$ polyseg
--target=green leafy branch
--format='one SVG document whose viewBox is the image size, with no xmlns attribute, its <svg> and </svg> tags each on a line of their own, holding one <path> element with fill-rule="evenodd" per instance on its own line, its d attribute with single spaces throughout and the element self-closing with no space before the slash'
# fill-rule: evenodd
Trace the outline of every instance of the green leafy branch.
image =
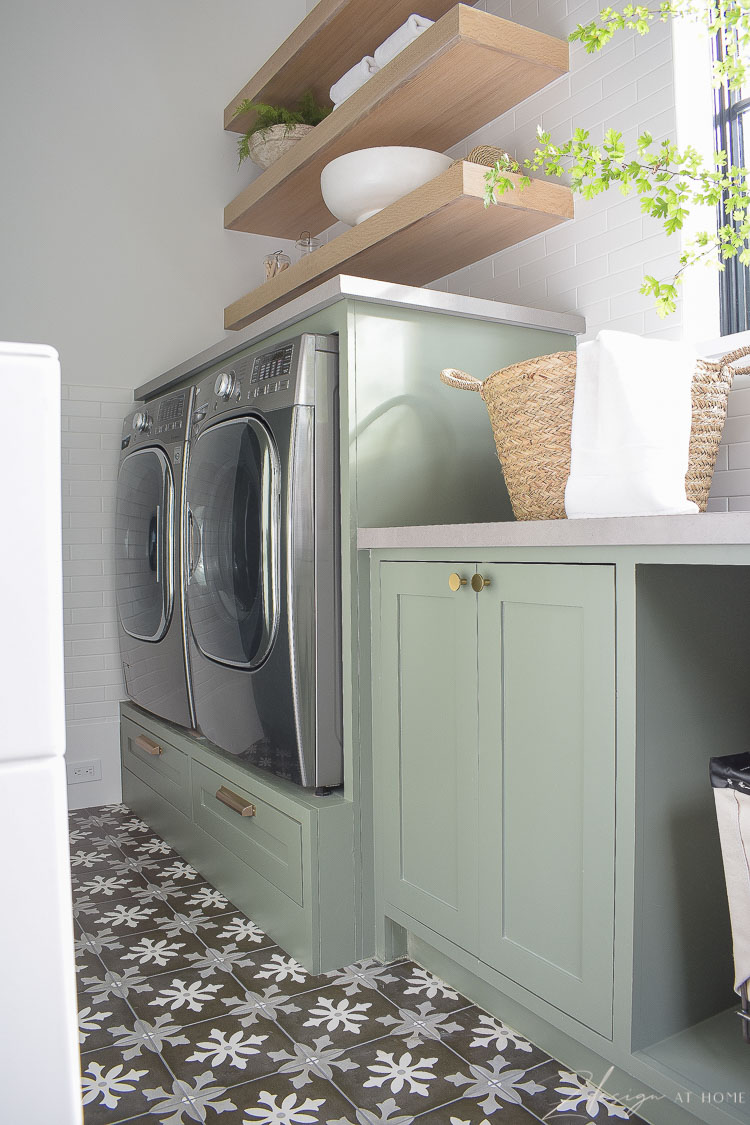
<svg viewBox="0 0 750 1125">
<path fill-rule="evenodd" d="M 679 260 L 679 268 L 671 279 L 662 282 L 651 275 L 645 276 L 640 292 L 654 297 L 659 315 L 665 316 L 675 310 L 678 286 L 685 269 L 698 262 L 712 258 L 721 270 L 728 259 L 737 257 L 742 264 L 750 264 L 750 187 L 746 168 L 727 166 L 726 152 L 715 153 L 713 167 L 707 167 L 699 153 L 690 146 L 681 152 L 669 140 L 655 146 L 651 135 L 645 132 L 637 141 L 637 154 L 628 158 L 620 131 L 609 129 L 601 148 L 590 141 L 588 131 L 578 128 L 571 139 L 560 145 L 554 144 L 549 133 L 540 130 L 534 155 L 521 164 L 506 155 L 485 176 L 485 206 L 498 202 L 500 197 L 517 186 L 520 190 L 531 183 L 529 172 L 539 172 L 554 177 L 569 176 L 571 189 L 588 200 L 616 186 L 626 196 L 635 190 L 640 198 L 642 211 L 660 222 L 666 234 L 673 235 L 682 229 L 692 207 L 708 205 L 721 209 L 723 222 L 715 232 L 701 232 L 684 248 Z"/>
<path fill-rule="evenodd" d="M 720 36 L 723 47 L 723 59 L 714 61 L 713 68 L 715 86 L 724 85 L 730 89 L 740 88 L 746 82 L 748 53 L 750 45 L 750 0 L 664 0 L 655 6 L 628 4 L 620 12 L 608 6 L 601 10 L 598 18 L 586 24 L 579 24 L 569 37 L 571 41 L 580 41 L 588 53 L 593 53 L 607 44 L 619 30 L 633 30 L 642 35 L 648 34 L 654 22 L 665 22 L 672 18 L 686 18 L 702 24 L 710 37 Z"/>
<path fill-rule="evenodd" d="M 497 202 L 505 192 L 530 185 L 530 171 L 554 177 L 569 175 L 571 189 L 589 199 L 616 186 L 625 196 L 635 190 L 640 198 L 642 212 L 659 221 L 668 236 L 681 231 L 693 207 L 710 205 L 719 211 L 718 230 L 701 232 L 682 249 L 678 268 L 671 279 L 661 281 L 651 275 L 645 277 L 640 292 L 654 297 L 659 316 L 675 311 L 678 288 L 685 270 L 698 262 L 711 262 L 722 270 L 729 259 L 736 258 L 744 265 L 750 265 L 750 189 L 747 168 L 729 165 L 726 152 L 715 152 L 708 164 L 692 146 L 681 152 L 668 140 L 655 147 L 651 134 L 645 133 L 637 140 L 637 153 L 627 156 L 621 133 L 608 129 L 601 147 L 591 143 L 588 130 L 576 129 L 572 138 L 558 146 L 540 126 L 533 156 L 520 163 L 506 155 L 486 174 L 485 207 Z M 745 59 L 750 60 L 750 0 L 664 0 L 654 5 L 628 4 L 620 10 L 604 7 L 596 20 L 578 26 L 569 39 L 580 42 L 590 54 L 603 48 L 618 31 L 630 30 L 645 36 L 655 22 L 684 17 L 702 23 L 709 35 L 721 37 L 723 58 L 714 63 L 714 83 L 729 89 L 740 88 L 748 75 Z"/>
</svg>

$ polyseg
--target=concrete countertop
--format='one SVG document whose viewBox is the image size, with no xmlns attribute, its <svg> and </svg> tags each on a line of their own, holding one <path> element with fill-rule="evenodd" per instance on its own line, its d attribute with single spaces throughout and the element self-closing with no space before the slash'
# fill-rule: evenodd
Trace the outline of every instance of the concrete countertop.
<svg viewBox="0 0 750 1125">
<path fill-rule="evenodd" d="M 242 331 L 230 333 L 214 345 L 135 389 L 134 400 L 146 399 L 256 343 L 342 300 L 350 299 L 379 304 L 564 333 L 579 334 L 586 330 L 583 316 L 545 311 L 519 305 L 345 275 L 338 275 L 263 317 Z"/>
<path fill-rule="evenodd" d="M 558 547 L 731 545 L 742 544 L 750 545 L 750 512 L 683 515 L 484 523 L 372 528 L 361 528 L 358 533 L 359 549 L 428 548 Z"/>
</svg>

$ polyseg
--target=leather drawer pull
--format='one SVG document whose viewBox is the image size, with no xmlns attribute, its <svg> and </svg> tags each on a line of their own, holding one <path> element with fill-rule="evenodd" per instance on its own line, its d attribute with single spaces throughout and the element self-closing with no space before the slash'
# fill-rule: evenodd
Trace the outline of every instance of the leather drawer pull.
<svg viewBox="0 0 750 1125">
<path fill-rule="evenodd" d="M 222 785 L 217 791 L 215 795 L 218 800 L 243 817 L 255 816 L 256 812 L 256 806 L 243 798 Z"/>
<path fill-rule="evenodd" d="M 155 756 L 162 754 L 162 747 L 144 735 L 138 735 L 134 743 L 150 755 Z"/>
</svg>

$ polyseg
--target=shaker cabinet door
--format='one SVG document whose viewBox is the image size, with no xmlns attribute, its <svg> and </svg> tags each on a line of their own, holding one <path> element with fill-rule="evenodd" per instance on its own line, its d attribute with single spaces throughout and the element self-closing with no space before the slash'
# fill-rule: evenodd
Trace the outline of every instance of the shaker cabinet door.
<svg viewBox="0 0 750 1125">
<path fill-rule="evenodd" d="M 540 997 L 603 1034 L 611 1036 L 613 964 L 615 720 L 615 623 L 614 568 L 602 565 L 479 564 L 479 572 L 491 581 L 477 596 L 478 640 L 480 883 L 479 958 Z"/>
<path fill-rule="evenodd" d="M 452 571 L 469 580 L 475 568 L 431 563 L 384 563 L 381 567 L 381 652 L 376 677 L 376 744 L 378 787 L 375 810 L 379 821 L 381 878 L 386 911 L 389 903 L 467 950 L 475 946 L 477 922 L 477 818 L 476 599 L 468 582 L 454 591 L 448 582 Z"/>
</svg>

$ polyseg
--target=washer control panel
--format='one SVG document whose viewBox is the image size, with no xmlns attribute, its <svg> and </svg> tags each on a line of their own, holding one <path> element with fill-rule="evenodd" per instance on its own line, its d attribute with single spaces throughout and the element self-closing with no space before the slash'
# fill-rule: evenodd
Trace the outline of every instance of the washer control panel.
<svg viewBox="0 0 750 1125">
<path fill-rule="evenodd" d="M 251 385 L 260 382 L 264 382 L 266 386 L 271 385 L 266 381 L 271 380 L 276 390 L 281 382 L 287 389 L 290 384 L 289 379 L 293 360 L 294 344 L 289 344 L 279 350 L 257 356 L 253 360 L 251 376 Z"/>
</svg>

